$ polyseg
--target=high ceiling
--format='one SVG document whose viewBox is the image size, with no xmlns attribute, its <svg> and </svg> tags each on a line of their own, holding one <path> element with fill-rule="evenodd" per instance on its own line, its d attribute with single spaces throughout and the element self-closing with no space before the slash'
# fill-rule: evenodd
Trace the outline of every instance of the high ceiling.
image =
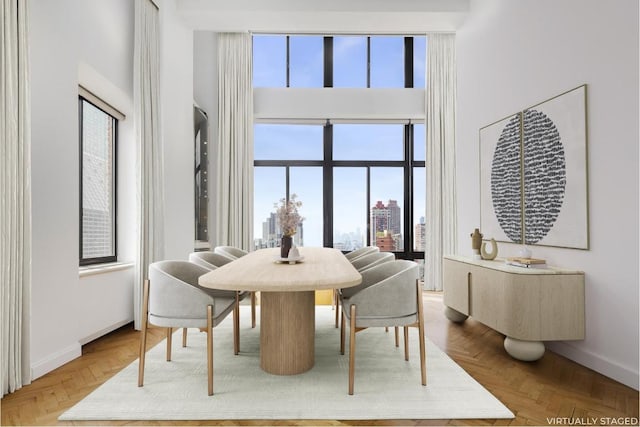
<svg viewBox="0 0 640 427">
<path fill-rule="evenodd" d="M 178 13 L 189 27 L 195 30 L 205 30 L 222 32 L 239 31 L 291 33 L 312 33 L 316 34 L 331 33 L 349 34 L 360 33 L 366 34 L 423 33 L 430 31 L 446 32 L 455 31 L 462 23 L 469 9 L 469 0 L 277 0 L 178 0 Z"/>
</svg>

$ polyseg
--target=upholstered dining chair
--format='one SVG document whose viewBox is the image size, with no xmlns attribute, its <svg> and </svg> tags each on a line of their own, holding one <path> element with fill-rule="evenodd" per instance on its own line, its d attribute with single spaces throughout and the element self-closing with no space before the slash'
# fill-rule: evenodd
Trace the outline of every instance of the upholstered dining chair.
<svg viewBox="0 0 640 427">
<path fill-rule="evenodd" d="M 231 246 L 216 246 L 214 249 L 214 253 L 224 256 L 232 260 L 237 259 L 247 254 L 247 251 L 237 247 Z M 255 328 L 256 324 L 256 296 L 254 291 L 250 292 L 251 308 L 251 320 L 252 328 Z"/>
<path fill-rule="evenodd" d="M 418 278 L 418 266 L 414 261 L 397 260 L 379 265 L 362 272 L 362 283 L 357 286 L 343 289 L 341 294 L 342 316 L 340 339 L 340 352 L 344 355 L 345 347 L 345 323 L 349 321 L 349 384 L 348 391 L 351 396 L 354 392 L 356 337 L 356 333 L 370 327 L 404 327 L 404 346 L 405 360 L 409 360 L 408 335 L 408 327 L 417 327 L 419 332 L 419 342 L 422 385 L 426 385 L 426 362 L 423 307 L 421 287 Z"/>
<path fill-rule="evenodd" d="M 365 246 L 360 248 L 356 249 L 345 254 L 345 257 L 351 262 L 359 258 L 364 256 L 375 252 L 379 252 L 379 248 L 376 246 Z M 336 329 L 338 326 L 338 315 L 339 293 L 337 289 L 333 289 L 333 298 L 332 305 L 336 310 Z"/>
<path fill-rule="evenodd" d="M 395 255 L 391 252 L 373 252 L 358 258 L 350 263 L 361 273 L 366 270 L 375 266 L 395 259 Z"/>
<path fill-rule="evenodd" d="M 218 297 L 211 293 L 209 289 L 198 285 L 198 278 L 210 270 L 187 261 L 168 261 L 153 262 L 149 267 L 149 279 L 144 281 L 144 285 L 138 383 L 139 388 L 143 386 L 146 349 L 146 342 L 147 330 L 150 325 L 166 328 L 167 338 L 166 360 L 171 361 L 172 328 L 197 328 L 204 329 L 207 334 L 207 355 L 208 395 L 213 395 L 213 328 L 223 321 L 225 317 L 237 307 L 237 299 L 233 297 Z M 234 347 L 236 347 L 237 330 L 234 323 Z"/>
<path fill-rule="evenodd" d="M 356 270 L 361 273 L 368 269 L 380 264 L 391 261 L 395 259 L 395 255 L 390 252 L 385 252 L 373 251 L 351 261 L 351 263 Z M 338 328 L 339 324 L 339 318 L 340 294 L 341 290 L 339 289 L 335 291 L 337 295 L 335 299 L 336 308 L 335 317 L 335 327 Z"/>
<path fill-rule="evenodd" d="M 371 253 L 375 252 L 379 252 L 379 248 L 376 246 L 366 246 L 352 251 L 345 254 L 345 256 L 349 261 L 353 261 L 358 258 Z"/>
<path fill-rule="evenodd" d="M 214 248 L 214 252 L 228 257 L 228 258 L 235 259 L 239 258 L 247 254 L 248 252 L 240 248 L 232 246 L 217 246 Z"/>
<path fill-rule="evenodd" d="M 211 251 L 199 251 L 191 253 L 188 257 L 189 261 L 208 269 L 209 270 L 214 270 L 233 261 L 231 258 Z M 238 297 L 238 302 L 246 298 L 252 292 L 242 292 L 226 290 L 210 290 L 214 296 L 233 298 Z M 234 322 L 236 326 L 236 330 L 239 331 L 239 306 L 238 309 L 234 311 Z M 252 299 L 251 304 L 252 302 L 252 327 L 255 327 L 255 299 Z M 183 333 L 183 346 L 186 346 L 186 333 Z M 236 355 L 239 351 L 239 336 L 237 337 L 238 345 L 236 349 Z"/>
</svg>

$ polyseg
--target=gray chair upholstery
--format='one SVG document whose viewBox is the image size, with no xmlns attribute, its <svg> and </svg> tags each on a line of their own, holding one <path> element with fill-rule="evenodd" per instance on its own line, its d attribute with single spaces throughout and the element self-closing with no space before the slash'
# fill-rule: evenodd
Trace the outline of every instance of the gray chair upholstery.
<svg viewBox="0 0 640 427">
<path fill-rule="evenodd" d="M 190 262 L 197 264 L 210 270 L 216 269 L 233 261 L 234 260 L 227 256 L 210 251 L 198 251 L 190 254 L 188 258 Z"/>
<path fill-rule="evenodd" d="M 237 300 L 236 296 L 226 297 L 214 296 L 208 288 L 201 287 L 198 283 L 198 278 L 209 271 L 205 268 L 186 261 L 160 261 L 149 265 L 149 279 L 145 280 L 142 311 L 142 329 L 140 347 L 138 386 L 143 386 L 147 328 L 151 325 L 167 328 L 167 361 L 171 361 L 171 340 L 173 328 L 201 328 L 207 332 L 207 341 L 208 394 L 213 395 L 213 328 L 223 321 L 227 315 L 237 308 Z M 234 347 L 237 346 L 236 338 L 237 332 L 234 323 Z"/>
<path fill-rule="evenodd" d="M 241 248 L 239 248 L 232 246 L 216 246 L 213 253 L 224 256 L 232 260 L 237 259 L 249 253 Z M 255 328 L 256 324 L 256 297 L 255 292 L 250 292 L 251 304 L 251 316 L 252 328 Z"/>
<path fill-rule="evenodd" d="M 355 333 L 370 327 L 404 327 L 405 351 L 405 360 L 409 360 L 408 341 L 408 327 L 413 326 L 417 327 L 419 331 L 419 338 L 422 385 L 426 385 L 426 377 L 424 323 L 422 295 L 422 290 L 418 280 L 419 269 L 415 261 L 398 260 L 384 263 L 362 272 L 362 283 L 355 287 L 343 289 L 341 294 L 342 312 L 342 319 L 340 339 L 340 351 L 344 355 L 345 333 L 345 322 L 349 322 L 350 335 L 349 350 L 349 395 L 353 394 L 354 388 L 356 341 Z"/>
<path fill-rule="evenodd" d="M 350 263 L 361 273 L 372 267 L 395 259 L 395 255 L 390 252 L 373 252 L 358 258 Z"/>
<path fill-rule="evenodd" d="M 380 264 L 395 260 L 395 255 L 390 252 L 380 252 L 378 248 L 377 249 L 363 255 L 351 261 L 351 264 L 361 273 L 368 269 Z M 339 324 L 339 316 L 340 294 L 342 290 L 339 289 L 335 291 L 335 304 L 336 308 L 335 317 L 335 327 L 338 328 Z"/>
<path fill-rule="evenodd" d="M 241 257 L 247 254 L 248 252 L 242 249 L 232 246 L 217 246 L 213 249 L 215 253 L 220 254 L 232 259 L 236 259 Z"/>
<path fill-rule="evenodd" d="M 209 270 L 213 270 L 223 266 L 233 261 L 231 258 L 211 251 L 201 251 L 191 253 L 188 258 L 190 262 L 197 264 Z M 244 299 L 252 293 L 246 291 L 240 292 L 229 290 L 220 290 L 210 289 L 209 291 L 212 295 L 220 297 L 229 297 L 233 298 L 238 297 L 238 302 Z M 252 327 L 255 327 L 255 298 L 252 298 Z M 236 325 L 236 330 L 239 330 L 239 309 L 234 314 L 234 322 Z M 236 349 L 239 353 L 239 336 L 237 337 L 238 345 Z"/>
<path fill-rule="evenodd" d="M 376 246 L 367 246 L 360 248 L 345 254 L 345 256 L 349 261 L 353 261 L 358 258 L 371 253 L 378 252 L 379 252 L 379 248 Z"/>
</svg>

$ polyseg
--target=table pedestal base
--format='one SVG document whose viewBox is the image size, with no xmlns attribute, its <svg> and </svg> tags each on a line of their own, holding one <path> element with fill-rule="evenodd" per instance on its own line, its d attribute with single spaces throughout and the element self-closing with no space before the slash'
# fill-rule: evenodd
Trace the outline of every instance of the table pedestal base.
<svg viewBox="0 0 640 427">
<path fill-rule="evenodd" d="M 260 344 L 261 368 L 268 373 L 279 375 L 291 375 L 305 372 L 312 368 L 314 364 L 315 334 L 315 291 L 302 291 L 300 292 L 261 292 L 260 311 L 261 318 L 260 327 Z"/>
</svg>

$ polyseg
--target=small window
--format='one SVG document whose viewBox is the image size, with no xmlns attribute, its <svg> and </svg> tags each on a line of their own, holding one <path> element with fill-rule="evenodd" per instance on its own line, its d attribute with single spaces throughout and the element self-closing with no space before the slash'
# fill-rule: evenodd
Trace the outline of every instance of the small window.
<svg viewBox="0 0 640 427">
<path fill-rule="evenodd" d="M 372 36 L 370 39 L 370 87 L 375 88 L 405 88 L 404 77 L 404 37 L 396 36 Z"/>
<path fill-rule="evenodd" d="M 305 125 L 256 124 L 254 127 L 254 160 L 321 160 L 323 156 L 323 130 L 322 126 L 314 125 Z"/>
<path fill-rule="evenodd" d="M 289 59 L 290 76 L 289 87 L 323 87 L 323 37 L 317 36 L 290 36 L 289 41 L 290 58 Z"/>
<path fill-rule="evenodd" d="M 333 87 L 340 87 L 355 88 L 359 87 L 363 88 L 367 88 L 367 69 L 368 65 L 367 40 L 367 36 L 335 36 L 333 39 Z"/>
<path fill-rule="evenodd" d="M 253 87 L 286 87 L 287 51 L 287 38 L 283 35 L 253 35 Z"/>
<path fill-rule="evenodd" d="M 342 124 L 334 126 L 333 156 L 334 160 L 403 160 L 404 156 L 403 145 L 403 125 L 393 124 Z"/>
<path fill-rule="evenodd" d="M 82 95 L 79 97 L 80 149 L 80 265 L 113 262 L 117 261 L 116 234 L 116 154 L 118 119 L 106 111 L 102 102 L 101 107 L 97 106 L 98 102 L 91 102 Z"/>
<path fill-rule="evenodd" d="M 425 88 L 426 65 L 427 45 L 427 40 L 425 36 L 416 36 L 413 40 L 413 64 L 414 68 L 413 73 L 414 78 L 413 87 L 416 88 Z"/>
</svg>

